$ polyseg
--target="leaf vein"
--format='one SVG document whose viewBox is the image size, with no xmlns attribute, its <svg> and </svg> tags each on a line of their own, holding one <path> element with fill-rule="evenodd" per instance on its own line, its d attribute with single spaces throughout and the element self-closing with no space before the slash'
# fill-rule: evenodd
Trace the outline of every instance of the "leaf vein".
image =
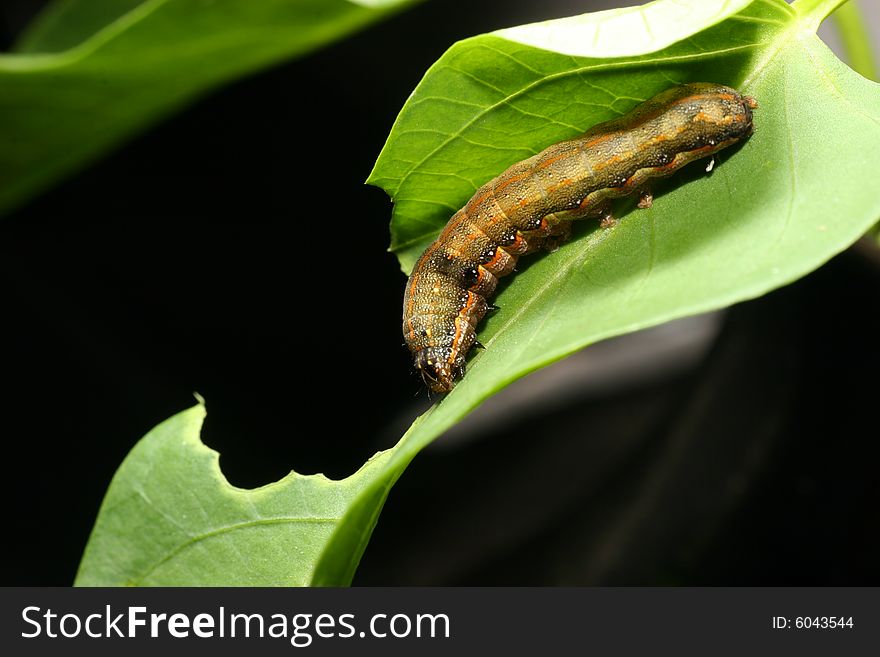
<svg viewBox="0 0 880 657">
<path fill-rule="evenodd" d="M 397 186 L 398 191 L 404 186 L 413 172 L 472 126 L 481 118 L 490 112 L 546 83 L 574 75 L 580 76 L 583 72 L 607 70 L 630 66 L 639 62 L 631 58 L 622 61 L 588 65 L 548 75 L 508 94 L 503 98 L 485 107 L 484 111 L 478 112 L 455 131 L 445 140 L 426 153 L 421 159 L 402 176 Z M 698 53 L 657 58 L 652 61 L 654 65 L 688 61 L 709 56 L 715 57 L 734 52 L 755 49 L 765 44 L 761 42 L 747 44 L 718 49 L 704 53 Z M 471 77 L 484 84 L 481 80 L 464 71 L 459 71 L 464 75 Z M 499 93 L 503 93 L 500 89 L 496 89 Z"/>
<path fill-rule="evenodd" d="M 183 552 L 198 543 L 227 533 L 262 525 L 297 524 L 321 524 L 338 523 L 341 517 L 292 517 L 290 518 L 270 518 L 255 520 L 223 526 L 211 531 L 191 536 L 191 538 L 177 546 L 143 573 L 130 583 L 135 586 L 139 585 L 162 565 L 170 561 Z"/>
</svg>

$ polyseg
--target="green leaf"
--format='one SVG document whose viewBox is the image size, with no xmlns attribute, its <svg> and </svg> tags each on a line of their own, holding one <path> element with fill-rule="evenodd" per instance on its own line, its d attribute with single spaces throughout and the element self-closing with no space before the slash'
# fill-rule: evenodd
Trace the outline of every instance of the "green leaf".
<svg viewBox="0 0 880 657">
<path fill-rule="evenodd" d="M 551 52 L 554 34 L 548 33 L 543 50 L 492 34 L 457 43 L 431 68 L 402 111 L 371 178 L 395 196 L 394 232 L 400 257 L 408 264 L 477 187 L 512 163 L 600 121 L 622 113 L 665 87 L 692 79 L 731 83 L 758 99 L 757 132 L 737 153 L 724 153 L 710 176 L 698 164 L 659 187 L 653 209 L 624 211 L 616 228 L 601 230 L 585 223 L 578 235 L 555 254 L 533 258 L 497 298 L 502 310 L 481 327 L 480 336 L 488 348 L 473 357 L 467 375 L 450 394 L 419 418 L 393 449 L 382 453 L 344 482 L 306 482 L 300 495 L 286 494 L 287 479 L 254 492 L 232 490 L 216 473 L 216 457 L 173 434 L 159 451 L 160 429 L 138 446 L 116 475 L 86 553 L 78 583 L 133 583 L 167 554 L 186 555 L 185 536 L 273 515 L 269 510 L 243 517 L 240 502 L 267 490 L 278 494 L 277 517 L 319 516 L 334 519 L 320 536 L 302 534 L 291 538 L 284 553 L 297 546 L 300 562 L 283 561 L 276 583 L 347 584 L 351 580 L 388 493 L 412 457 L 507 383 L 595 341 L 685 315 L 709 310 L 762 294 L 805 274 L 853 242 L 880 214 L 880 199 L 873 190 L 880 159 L 880 88 L 844 66 L 812 33 L 830 4 L 791 5 L 779 0 L 757 0 L 730 17 L 731 2 L 715 2 L 703 29 L 679 15 L 683 0 L 664 0 L 651 6 L 652 25 L 674 23 L 680 40 L 656 49 L 663 39 L 653 38 L 622 56 L 606 59 Z M 220 557 L 205 552 L 213 543 L 204 540 L 161 581 L 171 584 L 256 582 L 229 570 L 259 563 L 261 581 L 271 581 L 271 562 L 281 558 L 274 535 L 230 531 Z M 172 491 L 159 507 L 139 502 L 138 486 L 161 478 Z M 173 468 L 197 458 L 211 461 L 211 478 Z M 165 532 L 177 531 L 177 542 L 149 529 L 154 523 Z M 297 500 L 309 496 L 308 515 Z M 210 562 L 216 557 L 227 567 L 216 570 Z M 172 422 L 195 422 L 187 413 Z"/>
<path fill-rule="evenodd" d="M 63 51 L 76 46 L 103 28 L 107 27 L 138 7 L 145 0 L 57 0 L 48 5 L 25 29 L 12 50 L 18 53 L 46 53 Z"/>
<path fill-rule="evenodd" d="M 248 586 L 307 585 L 312 581 L 314 566 L 345 511 L 370 480 L 374 480 L 389 454 L 380 452 L 355 474 L 341 481 L 331 481 L 321 475 L 304 476 L 292 473 L 278 482 L 251 491 L 230 486 L 219 470 L 218 454 L 204 445 L 198 437 L 206 411 L 200 404 L 169 419 L 151 431 L 132 450 L 115 475 L 103 503 L 74 583 L 79 586 L 132 586 L 136 585 L 175 586 Z"/>
<path fill-rule="evenodd" d="M 22 37 L 15 53 L 0 55 L 0 213 L 8 210 L 53 183 L 89 163 L 141 130 L 219 85 L 284 60 L 303 55 L 362 28 L 417 0 L 212 0 L 69 0 L 54 3 Z"/>
<path fill-rule="evenodd" d="M 476 188 L 515 162 L 631 109 L 635 104 L 676 83 L 699 80 L 728 83 L 757 98 L 756 133 L 737 153 L 722 153 L 711 176 L 698 163 L 659 186 L 652 209 L 620 212 L 620 223 L 607 231 L 588 224 L 556 253 L 521 261 L 524 267 L 495 300 L 502 309 L 483 324 L 478 335 L 487 348 L 475 354 L 458 386 L 410 428 L 383 467 L 383 476 L 360 495 L 327 550 L 337 550 L 371 526 L 371 494 L 397 477 L 413 455 L 508 383 L 598 340 L 756 297 L 805 275 L 854 242 L 880 214 L 875 178 L 880 167 L 880 88 L 843 65 L 813 32 L 834 3 L 790 6 L 781 0 L 759 0 L 705 30 L 680 24 L 680 34 L 694 33 L 658 51 L 648 42 L 643 53 L 605 59 L 550 52 L 555 34 L 548 32 L 544 50 L 489 34 L 457 43 L 430 69 L 404 107 L 368 181 L 381 186 L 394 198 L 393 245 L 405 270 Z M 339 560 L 320 564 L 315 581 L 337 581 Z M 679 0 L 653 2 L 654 20 L 662 9 L 678 16 Z M 731 3 L 714 2 L 719 18 Z"/>
<path fill-rule="evenodd" d="M 392 246 L 406 272 L 452 214 L 472 196 L 477 187 L 513 164 L 560 140 L 577 136 L 600 121 L 625 113 L 641 100 L 708 68 L 706 80 L 717 81 L 713 63 L 722 57 L 740 64 L 752 54 L 752 45 L 731 40 L 737 31 L 729 22 L 696 40 L 693 35 L 733 15 L 752 0 L 714 2 L 703 0 L 663 0 L 649 4 L 503 30 L 456 43 L 431 67 L 402 110 L 367 182 L 385 189 L 393 199 Z"/>
</svg>

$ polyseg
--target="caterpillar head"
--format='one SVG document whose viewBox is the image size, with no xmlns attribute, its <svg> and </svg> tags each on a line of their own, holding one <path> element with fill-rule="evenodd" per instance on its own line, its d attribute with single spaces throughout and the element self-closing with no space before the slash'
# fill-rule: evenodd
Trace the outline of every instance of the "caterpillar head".
<svg viewBox="0 0 880 657">
<path fill-rule="evenodd" d="M 747 137 L 753 133 L 753 110 L 757 109 L 759 103 L 752 97 L 743 95 L 733 88 L 712 83 L 692 83 L 671 89 L 667 93 L 680 99 L 681 111 L 669 116 L 697 124 L 697 132 L 711 145 L 718 144 L 720 148 Z"/>
<path fill-rule="evenodd" d="M 422 379 L 431 392 L 442 394 L 448 393 L 455 386 L 455 380 L 464 374 L 464 358 L 459 355 L 450 364 L 450 347 L 428 347 L 417 352 L 414 356 L 414 363 Z"/>
</svg>

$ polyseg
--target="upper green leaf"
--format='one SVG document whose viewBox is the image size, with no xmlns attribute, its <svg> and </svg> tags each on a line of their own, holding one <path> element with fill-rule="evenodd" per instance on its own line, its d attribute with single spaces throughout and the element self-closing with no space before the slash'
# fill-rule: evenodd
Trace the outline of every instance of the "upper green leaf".
<svg viewBox="0 0 880 657">
<path fill-rule="evenodd" d="M 498 30 L 492 34 L 511 41 L 571 56 L 607 58 L 642 55 L 667 47 L 717 23 L 746 7 L 753 0 L 729 0 L 721 3 L 702 0 L 677 0 L 673 2 L 656 1 L 637 6 L 614 9 Z"/>
<path fill-rule="evenodd" d="M 52 5 L 22 37 L 15 54 L 0 54 L 0 210 L 0 214 L 63 176 L 91 161 L 126 138 L 213 87 L 286 58 L 300 56 L 367 25 L 414 0 L 247 0 L 214 0 L 208 3 L 191 0 L 66 0 Z"/>
<path fill-rule="evenodd" d="M 63 51 L 78 45 L 104 28 L 113 29 L 113 24 L 142 4 L 145 0 L 57 0 L 48 5 L 22 33 L 13 49 L 17 53 L 47 53 Z"/>
</svg>

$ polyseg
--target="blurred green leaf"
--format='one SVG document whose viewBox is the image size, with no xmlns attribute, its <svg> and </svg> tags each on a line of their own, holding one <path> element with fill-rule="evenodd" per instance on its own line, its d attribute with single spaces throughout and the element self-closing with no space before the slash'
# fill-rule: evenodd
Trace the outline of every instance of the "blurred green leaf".
<svg viewBox="0 0 880 657">
<path fill-rule="evenodd" d="M 844 57 L 849 65 L 856 71 L 868 79 L 877 81 L 877 62 L 867 25 L 860 8 L 860 3 L 855 0 L 850 0 L 835 11 L 832 16 L 837 27 L 844 51 Z M 866 236 L 875 241 L 880 247 L 880 223 L 876 223 Z"/>
<path fill-rule="evenodd" d="M 370 24 L 417 0 L 70 0 L 53 3 L 22 36 L 15 53 L 0 54 L 0 184 L 0 213 L 8 210 L 44 188 L 89 163 L 134 134 L 185 105 L 212 88 L 281 61 L 306 54 Z"/>
<path fill-rule="evenodd" d="M 58 52 L 78 45 L 103 28 L 107 27 L 141 5 L 145 0 L 54 0 L 26 27 L 12 50 L 17 53 L 43 53 Z"/>
</svg>

